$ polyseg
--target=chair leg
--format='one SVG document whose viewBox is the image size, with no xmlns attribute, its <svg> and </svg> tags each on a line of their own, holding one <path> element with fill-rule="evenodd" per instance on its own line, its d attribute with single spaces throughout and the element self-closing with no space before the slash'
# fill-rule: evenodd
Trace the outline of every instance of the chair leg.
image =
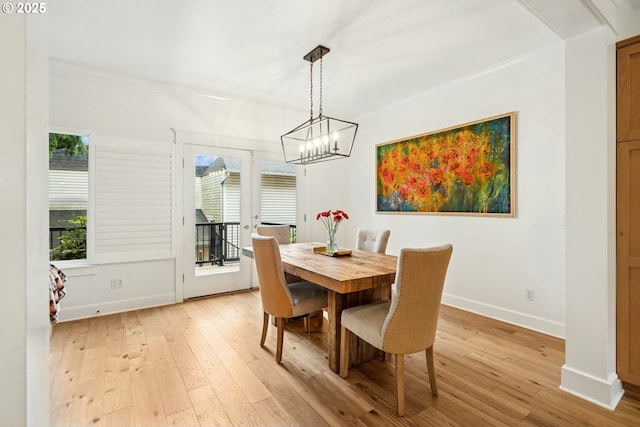
<svg viewBox="0 0 640 427">
<path fill-rule="evenodd" d="M 267 333 L 269 320 L 269 314 L 265 312 L 263 312 L 263 323 L 262 334 L 260 344 L 261 347 L 265 346 L 264 345 Z"/>
<path fill-rule="evenodd" d="M 342 326 L 341 328 L 340 351 L 340 362 L 339 371 L 340 377 L 345 378 L 348 376 L 349 360 L 349 330 Z"/>
<path fill-rule="evenodd" d="M 404 354 L 396 354 L 396 369 L 397 391 L 397 408 L 398 416 L 405 416 L 404 397 Z"/>
<path fill-rule="evenodd" d="M 425 350 L 426 354 L 426 360 L 428 373 L 432 395 L 436 396 L 438 395 L 435 372 L 433 354 L 433 345 Z"/>
<path fill-rule="evenodd" d="M 308 314 L 303 318 L 305 334 L 306 333 L 310 333 L 310 323 L 311 319 L 310 314 Z"/>
<path fill-rule="evenodd" d="M 283 344 L 284 323 L 284 319 L 282 318 L 277 317 L 276 319 L 277 333 L 277 340 L 276 361 L 277 363 L 281 363 Z"/>
</svg>

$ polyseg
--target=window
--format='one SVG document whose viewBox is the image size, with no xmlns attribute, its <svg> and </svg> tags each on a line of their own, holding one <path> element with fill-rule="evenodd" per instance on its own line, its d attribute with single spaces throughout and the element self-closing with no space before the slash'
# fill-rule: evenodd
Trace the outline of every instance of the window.
<svg viewBox="0 0 640 427">
<path fill-rule="evenodd" d="M 89 187 L 88 178 L 89 137 L 85 135 L 80 135 L 61 133 L 49 133 L 49 247 L 51 260 L 68 260 L 87 259 L 87 216 Z"/>
<path fill-rule="evenodd" d="M 51 260 L 75 260 L 86 259 L 93 264 L 162 259 L 171 258 L 172 208 L 171 198 L 172 186 L 172 148 L 171 143 L 125 139 L 94 134 L 50 133 L 49 197 L 50 215 L 49 247 Z"/>
</svg>

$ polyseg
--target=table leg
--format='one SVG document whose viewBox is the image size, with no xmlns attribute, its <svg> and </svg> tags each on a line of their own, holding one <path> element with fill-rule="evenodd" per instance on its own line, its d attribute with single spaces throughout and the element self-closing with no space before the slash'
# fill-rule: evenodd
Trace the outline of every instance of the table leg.
<svg viewBox="0 0 640 427">
<path fill-rule="evenodd" d="M 344 295 L 328 289 L 328 350 L 329 366 L 332 371 L 337 373 L 339 372 L 340 350 L 341 320 L 341 316 L 344 302 Z"/>
<path fill-rule="evenodd" d="M 329 367 L 334 372 L 339 373 L 340 365 L 341 314 L 344 309 L 373 302 L 390 299 L 390 284 L 377 289 L 373 289 L 345 294 L 341 294 L 328 289 L 328 317 L 329 321 L 328 330 L 328 349 Z M 383 357 L 383 352 L 351 333 L 349 359 L 350 366 L 354 366 L 377 357 Z"/>
</svg>

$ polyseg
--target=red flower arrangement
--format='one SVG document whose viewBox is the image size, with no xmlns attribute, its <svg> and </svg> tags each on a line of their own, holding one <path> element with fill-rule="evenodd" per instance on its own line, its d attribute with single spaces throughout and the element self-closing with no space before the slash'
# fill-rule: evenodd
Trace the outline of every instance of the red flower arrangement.
<svg viewBox="0 0 640 427">
<path fill-rule="evenodd" d="M 334 235 L 338 228 L 340 224 L 343 220 L 348 220 L 349 218 L 348 214 L 341 210 L 329 210 L 327 211 L 319 212 L 317 215 L 316 220 L 321 220 L 323 223 L 329 235 Z"/>
<path fill-rule="evenodd" d="M 347 213 L 341 210 L 329 210 L 318 213 L 315 220 L 321 220 L 327 230 L 328 236 L 326 247 L 326 253 L 331 254 L 337 252 L 338 248 L 335 239 L 335 235 L 342 221 L 350 219 Z"/>
</svg>

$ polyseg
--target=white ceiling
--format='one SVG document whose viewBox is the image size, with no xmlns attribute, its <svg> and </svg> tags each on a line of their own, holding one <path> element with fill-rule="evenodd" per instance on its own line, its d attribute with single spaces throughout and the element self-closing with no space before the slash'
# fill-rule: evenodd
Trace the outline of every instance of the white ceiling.
<svg viewBox="0 0 640 427">
<path fill-rule="evenodd" d="M 309 64 L 302 56 L 321 43 L 332 50 L 324 59 L 324 114 L 338 117 L 353 117 L 456 79 L 502 64 L 579 32 L 602 25 L 584 5 L 583 0 L 213 0 L 58 0 L 47 8 L 50 32 L 50 54 L 53 60 L 85 66 L 99 70 L 196 88 L 206 94 L 228 98 L 243 98 L 309 110 Z M 317 62 L 314 68 L 317 107 L 318 69 Z M 549 11 L 549 4 L 562 5 Z"/>
</svg>

